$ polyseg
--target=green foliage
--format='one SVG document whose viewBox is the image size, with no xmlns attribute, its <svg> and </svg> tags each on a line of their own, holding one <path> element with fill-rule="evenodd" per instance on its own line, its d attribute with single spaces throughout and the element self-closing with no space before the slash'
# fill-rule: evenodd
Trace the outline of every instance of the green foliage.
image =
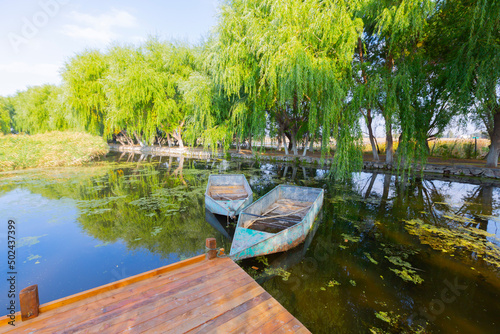
<svg viewBox="0 0 500 334">
<path fill-rule="evenodd" d="M 106 133 L 118 132 L 125 129 L 129 132 L 141 137 L 146 145 L 154 143 L 158 128 L 172 135 L 181 141 L 181 134 L 186 112 L 186 107 L 180 88 L 180 84 L 189 77 L 193 67 L 193 55 L 187 47 L 161 42 L 156 39 L 151 39 L 138 48 L 129 46 L 112 48 L 108 54 L 109 66 L 105 80 L 105 86 L 108 103 Z"/>
<path fill-rule="evenodd" d="M 29 88 L 25 91 L 20 92 L 11 98 L 13 113 L 14 126 L 16 130 L 32 134 L 43 133 L 49 131 L 62 131 L 70 128 L 70 117 L 69 112 L 65 105 L 62 94 L 61 88 L 53 85 L 44 85 Z"/>
<path fill-rule="evenodd" d="M 221 7 L 220 21 L 208 51 L 208 68 L 220 92 L 234 103 L 230 111 L 231 126 L 227 130 L 241 137 L 248 135 L 258 138 L 263 135 L 268 123 L 271 129 L 279 128 L 278 133 L 289 136 L 296 156 L 298 139 L 309 133 L 313 135 L 321 128 L 324 143 L 328 143 L 331 133 L 338 142 L 336 163 L 338 176 L 344 177 L 353 170 L 360 168 L 360 156 L 358 146 L 360 135 L 358 120 L 349 110 L 342 107 L 347 91 L 343 83 L 348 76 L 353 53 L 352 47 L 362 28 L 361 20 L 353 17 L 352 12 L 359 4 L 333 1 L 254 1 L 229 1 Z M 220 115 L 228 111 L 219 109 Z M 328 144 L 324 148 L 323 154 L 328 150 Z"/>
<path fill-rule="evenodd" d="M 14 110 L 12 103 L 10 98 L 0 97 L 0 132 L 4 134 L 7 134 L 11 132 L 12 120 L 11 118 Z"/>
<path fill-rule="evenodd" d="M 103 81 L 109 65 L 105 55 L 98 51 L 94 50 L 87 50 L 71 58 L 65 65 L 62 75 L 66 101 L 71 108 L 78 127 L 92 134 L 101 135 L 104 133 L 105 110 L 108 104 L 106 98 Z"/>
</svg>

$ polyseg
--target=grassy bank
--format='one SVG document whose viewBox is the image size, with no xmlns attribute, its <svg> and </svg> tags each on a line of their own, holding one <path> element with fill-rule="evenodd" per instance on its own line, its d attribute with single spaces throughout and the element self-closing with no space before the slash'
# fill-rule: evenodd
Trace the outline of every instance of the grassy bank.
<svg viewBox="0 0 500 334">
<path fill-rule="evenodd" d="M 108 152 L 108 146 L 102 138 L 84 133 L 74 132 L 61 132 L 56 131 L 47 133 L 34 135 L 0 135 L 0 171 L 29 168 L 44 167 L 77 166 L 90 161 L 94 158 L 104 155 Z"/>
</svg>

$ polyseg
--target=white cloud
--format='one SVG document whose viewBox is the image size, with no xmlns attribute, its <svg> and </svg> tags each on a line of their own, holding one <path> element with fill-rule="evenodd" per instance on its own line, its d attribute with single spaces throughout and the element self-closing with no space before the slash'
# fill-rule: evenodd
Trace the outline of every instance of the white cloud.
<svg viewBox="0 0 500 334">
<path fill-rule="evenodd" d="M 131 28 L 137 26 L 137 19 L 126 11 L 113 9 L 110 13 L 103 14 L 96 16 L 91 15 L 74 11 L 70 13 L 70 19 L 77 24 L 68 24 L 63 26 L 62 33 L 70 37 L 83 39 L 87 41 L 93 41 L 103 43 L 108 43 L 117 38 L 120 35 L 114 30 L 117 28 Z"/>
</svg>

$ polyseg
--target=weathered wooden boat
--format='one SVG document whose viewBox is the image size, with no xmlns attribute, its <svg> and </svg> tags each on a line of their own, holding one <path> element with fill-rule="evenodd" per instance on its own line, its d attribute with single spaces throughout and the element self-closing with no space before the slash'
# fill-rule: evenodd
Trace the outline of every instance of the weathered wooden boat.
<svg viewBox="0 0 500 334">
<path fill-rule="evenodd" d="M 272 278 L 287 271 L 291 268 L 299 263 L 304 259 L 318 228 L 320 224 L 320 220 L 315 220 L 311 229 L 304 242 L 293 248 L 287 251 L 267 256 L 268 264 L 262 272 L 256 277 L 253 278 L 261 285 Z M 321 215 L 321 212 L 317 215 Z"/>
<path fill-rule="evenodd" d="M 215 214 L 232 217 L 237 216 L 243 208 L 253 202 L 253 194 L 250 185 L 243 174 L 222 174 L 220 175 L 210 175 L 207 186 L 205 196 L 205 203 L 206 209 Z"/>
<path fill-rule="evenodd" d="M 304 187 L 285 185 L 279 185 L 261 198 L 241 211 L 236 228 L 230 253 L 230 257 L 235 260 L 286 251 L 302 243 L 312 228 L 314 220 L 323 204 L 324 190 L 319 188 Z"/>
</svg>

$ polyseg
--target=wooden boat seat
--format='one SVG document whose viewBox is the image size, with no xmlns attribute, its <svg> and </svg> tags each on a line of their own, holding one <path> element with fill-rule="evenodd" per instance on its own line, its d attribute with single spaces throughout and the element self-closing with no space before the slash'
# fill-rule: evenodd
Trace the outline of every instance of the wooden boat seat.
<svg viewBox="0 0 500 334">
<path fill-rule="evenodd" d="M 303 201 L 297 201 L 286 199 L 279 199 L 264 210 L 261 216 L 266 217 L 257 217 L 246 224 L 245 228 L 271 233 L 277 233 L 294 225 L 301 222 L 304 217 L 307 213 L 309 207 L 314 203 Z"/>
<path fill-rule="evenodd" d="M 236 200 L 243 199 L 250 196 L 243 185 L 224 185 L 222 186 L 210 186 L 208 194 L 215 200 Z"/>
</svg>

